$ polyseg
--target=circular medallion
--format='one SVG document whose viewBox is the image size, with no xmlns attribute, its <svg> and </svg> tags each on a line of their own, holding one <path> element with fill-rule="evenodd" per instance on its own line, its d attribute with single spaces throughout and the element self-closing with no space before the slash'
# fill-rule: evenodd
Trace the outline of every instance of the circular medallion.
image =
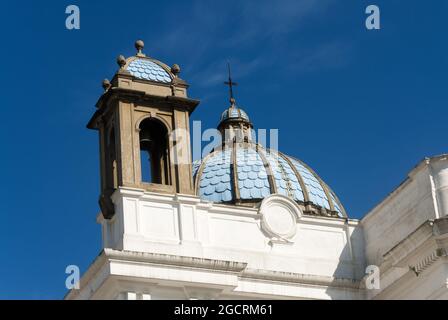
<svg viewBox="0 0 448 320">
<path fill-rule="evenodd" d="M 262 229 L 272 237 L 282 239 L 291 239 L 296 233 L 296 222 L 301 214 L 300 208 L 288 198 L 278 195 L 273 195 L 265 198 L 260 208 L 260 213 L 262 216 Z"/>
</svg>

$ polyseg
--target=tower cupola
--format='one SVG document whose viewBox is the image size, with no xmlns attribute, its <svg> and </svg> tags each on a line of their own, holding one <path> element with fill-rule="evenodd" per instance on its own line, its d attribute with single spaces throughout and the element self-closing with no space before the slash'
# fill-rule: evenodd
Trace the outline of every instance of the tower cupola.
<svg viewBox="0 0 448 320">
<path fill-rule="evenodd" d="M 248 142 L 252 140 L 252 132 L 253 126 L 246 112 L 237 106 L 233 91 L 233 87 L 238 84 L 232 80 L 231 75 L 230 64 L 228 64 L 228 81 L 223 83 L 229 86 L 229 99 L 230 105 L 221 115 L 220 121 L 218 125 L 218 129 L 220 132 L 224 143 L 227 144 L 231 142 Z"/>
<path fill-rule="evenodd" d="M 144 45 L 142 40 L 135 41 L 136 54 L 127 58 L 122 55 L 118 55 L 117 62 L 119 68 L 111 80 L 104 80 L 102 84 L 104 91 L 96 104 L 96 111 L 87 125 L 90 129 L 98 130 L 100 139 L 101 191 L 99 203 L 104 217 L 111 218 L 114 214 L 114 204 L 111 197 L 120 186 L 136 188 L 152 192 L 194 194 L 191 167 L 191 156 L 189 130 L 189 117 L 199 103 L 198 100 L 190 99 L 187 94 L 188 84 L 179 77 L 181 69 L 176 63 L 172 67 L 143 53 Z"/>
</svg>

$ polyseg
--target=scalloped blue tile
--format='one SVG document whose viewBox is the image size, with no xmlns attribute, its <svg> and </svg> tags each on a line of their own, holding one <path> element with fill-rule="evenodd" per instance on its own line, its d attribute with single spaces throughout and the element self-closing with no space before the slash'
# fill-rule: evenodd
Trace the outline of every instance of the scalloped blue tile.
<svg viewBox="0 0 448 320">
<path fill-rule="evenodd" d="M 231 171 L 232 155 L 232 149 L 217 152 L 207 157 L 198 184 L 199 195 L 204 199 L 215 202 L 229 202 L 233 200 L 234 190 L 232 190 L 233 186 L 233 175 Z M 248 200 L 257 200 L 262 199 L 270 195 L 270 185 L 267 171 L 260 156 L 255 149 L 237 149 L 236 159 L 237 163 L 236 169 L 238 180 L 238 185 L 241 199 Z M 262 152 L 266 158 L 273 173 L 274 182 L 276 183 L 278 193 L 290 197 L 296 201 L 304 201 L 303 191 L 294 170 L 286 159 L 274 152 L 270 153 L 261 148 L 258 152 Z M 314 173 L 310 170 L 298 159 L 288 158 L 302 178 L 308 190 L 310 201 L 319 206 L 329 209 L 329 200 L 327 198 L 323 187 Z M 335 209 L 341 217 L 344 216 L 342 206 L 337 200 L 335 196 L 330 189 L 331 200 L 335 205 Z M 193 172 L 196 176 L 200 166 L 200 162 L 196 161 L 193 165 Z"/>
<path fill-rule="evenodd" d="M 201 198 L 215 202 L 227 202 L 233 200 L 233 196 L 231 178 L 231 150 L 227 150 L 222 152 L 217 152 L 206 159 L 206 163 L 199 180 L 199 194 Z"/>
<path fill-rule="evenodd" d="M 328 209 L 330 208 L 328 200 L 323 189 L 321 185 L 315 176 L 304 166 L 298 161 L 292 158 L 289 158 L 294 165 L 301 176 L 308 190 L 309 197 L 311 202 L 315 203 L 315 204 Z"/>
<path fill-rule="evenodd" d="M 164 83 L 170 83 L 172 79 L 167 71 L 157 64 L 149 60 L 139 58 L 132 61 L 126 69 L 135 77 L 139 79 L 148 80 Z"/>
<path fill-rule="evenodd" d="M 237 166 L 238 186 L 241 199 L 249 200 L 250 199 L 262 199 L 270 194 L 270 188 L 267 173 L 263 163 L 262 159 L 256 151 L 252 149 L 237 149 L 236 158 Z"/>
<path fill-rule="evenodd" d="M 332 192 L 330 190 L 330 196 L 333 203 L 336 211 L 337 211 L 339 216 L 342 217 L 343 217 L 343 212 L 341 208 L 340 204 L 336 199 L 336 198 Z"/>
<path fill-rule="evenodd" d="M 221 121 L 228 120 L 226 119 L 233 118 L 238 118 L 240 117 L 248 121 L 249 121 L 249 118 L 246 112 L 238 107 L 234 106 L 236 107 L 231 107 L 228 109 L 224 110 L 224 111 L 221 115 Z"/>
</svg>

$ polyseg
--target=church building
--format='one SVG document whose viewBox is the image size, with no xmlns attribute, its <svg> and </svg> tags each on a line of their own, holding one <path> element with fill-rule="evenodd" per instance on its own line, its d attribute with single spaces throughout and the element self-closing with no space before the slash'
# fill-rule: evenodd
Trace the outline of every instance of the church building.
<svg viewBox="0 0 448 320">
<path fill-rule="evenodd" d="M 118 299 L 135 300 L 170 299 L 448 299 L 448 155 L 426 158 L 410 171 L 404 182 L 360 220 L 350 218 L 336 194 L 309 165 L 292 155 L 268 148 L 257 141 L 250 115 L 240 108 L 232 93 L 228 105 L 223 105 L 217 128 L 222 135 L 222 144 L 200 160 L 193 163 L 190 136 L 190 114 L 200 112 L 199 101 L 188 97 L 188 83 L 182 78 L 179 65 L 169 66 L 143 53 L 144 43 L 140 40 L 135 43 L 136 55 L 126 58 L 120 55 L 117 60 L 119 68 L 112 80 L 103 82 L 104 93 L 100 96 L 87 127 L 98 132 L 99 140 L 101 189 L 99 199 L 100 212 L 97 218 L 102 230 L 102 250 L 81 278 L 79 289 L 71 289 L 65 299 Z"/>
</svg>

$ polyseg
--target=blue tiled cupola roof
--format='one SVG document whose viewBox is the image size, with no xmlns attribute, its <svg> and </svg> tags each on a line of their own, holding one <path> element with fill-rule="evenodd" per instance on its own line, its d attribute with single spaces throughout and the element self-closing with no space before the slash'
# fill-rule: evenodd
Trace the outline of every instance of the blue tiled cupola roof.
<svg viewBox="0 0 448 320">
<path fill-rule="evenodd" d="M 271 194 L 279 194 L 284 195 L 303 205 L 309 212 L 322 213 L 346 218 L 345 210 L 335 194 L 320 178 L 315 172 L 300 160 L 285 155 L 279 152 L 275 152 L 252 143 L 237 143 L 230 147 L 215 151 L 204 158 L 202 162 L 194 162 L 193 169 L 196 193 L 203 199 L 214 202 L 221 203 L 243 204 L 245 203 L 256 204 Z"/>
<path fill-rule="evenodd" d="M 159 64 L 152 60 L 145 57 L 137 57 L 131 60 L 128 64 L 127 69 L 133 76 L 139 79 L 145 80 L 149 80 L 157 82 L 165 83 L 169 83 L 172 81 L 172 77 L 168 71 Z"/>
<path fill-rule="evenodd" d="M 242 119 L 247 121 L 250 122 L 250 120 L 246 112 L 238 107 L 234 105 L 231 106 L 231 107 L 225 110 L 224 111 L 221 115 L 220 122 L 222 122 L 229 119 Z"/>
<path fill-rule="evenodd" d="M 221 116 L 218 128 L 222 127 L 225 124 L 231 122 L 240 122 L 245 123 L 251 126 L 251 122 L 247 113 L 236 105 L 235 99 L 232 96 L 230 99 L 230 107 L 224 110 Z"/>
<path fill-rule="evenodd" d="M 143 41 L 139 40 L 134 44 L 137 50 L 136 55 L 126 58 L 121 55 L 117 58 L 117 62 L 120 67 L 120 72 L 127 72 L 137 79 L 149 81 L 166 84 L 172 83 L 174 79 L 179 80 L 178 75 L 180 71 L 180 67 L 176 64 L 170 67 L 160 61 L 147 56 L 142 51 L 144 45 Z"/>
</svg>

